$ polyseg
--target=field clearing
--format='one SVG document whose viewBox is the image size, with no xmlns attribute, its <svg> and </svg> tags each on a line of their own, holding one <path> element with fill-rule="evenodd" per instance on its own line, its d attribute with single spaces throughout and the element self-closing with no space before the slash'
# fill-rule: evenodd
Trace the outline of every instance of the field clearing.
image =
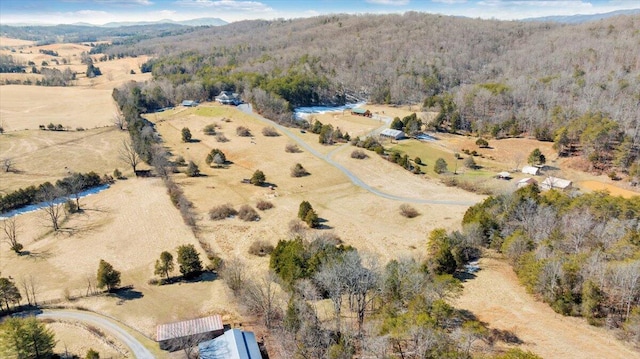
<svg viewBox="0 0 640 359">
<path fill-rule="evenodd" d="M 511 267 L 505 260 L 490 253 L 486 253 L 480 261 L 480 271 L 476 273 L 476 278 L 465 281 L 463 295 L 454 302 L 457 308 L 471 310 L 480 321 L 487 322 L 491 328 L 511 331 L 524 342 L 519 348 L 531 351 L 545 358 L 621 358 L 639 358 L 638 353 L 615 338 L 614 333 L 605 329 L 591 326 L 582 318 L 566 317 L 556 313 L 545 303 L 538 301 L 521 286 Z"/>
<path fill-rule="evenodd" d="M 258 239 L 265 239 L 275 245 L 279 239 L 289 238 L 287 223 L 296 218 L 299 202 L 309 200 L 324 221 L 322 230 L 310 230 L 311 234 L 334 230 L 346 243 L 379 257 L 382 262 L 400 255 L 423 256 L 427 233 L 435 227 L 458 228 L 457 218 L 466 210 L 465 206 L 415 205 L 422 215 L 414 219 L 401 217 L 398 208 L 402 202 L 380 198 L 353 185 L 349 179 L 328 163 L 304 151 L 300 153 L 285 153 L 284 146 L 292 141 L 286 136 L 266 137 L 261 134 L 263 123 L 231 107 L 205 104 L 195 109 L 177 109 L 147 116 L 158 123 L 157 128 L 173 153 L 195 161 L 206 176 L 191 179 L 183 175 L 175 176 L 201 217 L 202 237 L 225 258 L 236 256 L 244 258 L 249 269 L 256 272 L 265 272 L 269 259 L 250 256 L 247 251 L 252 242 Z M 350 158 L 349 146 L 326 146 L 325 152 L 335 151 L 334 160 L 360 175 L 363 180 L 382 190 L 401 196 L 450 200 L 477 201 L 483 197 L 419 178 L 379 158 L 358 161 Z M 236 218 L 219 221 L 210 221 L 207 216 L 208 209 L 228 202 L 236 208 L 243 204 L 254 205 L 260 199 L 272 201 L 276 208 L 260 213 L 260 222 L 244 222 Z M 220 148 L 233 163 L 226 168 L 207 168 L 204 158 L 211 148 Z M 268 182 L 277 185 L 272 189 L 240 183 L 241 179 L 250 177 L 255 169 L 261 169 L 265 174 Z M 202 133 L 202 128 L 209 123 L 221 124 L 221 130 L 231 141 L 221 144 Z M 294 179 L 288 171 L 296 163 L 301 163 L 312 175 Z M 181 143 L 180 129 L 187 126 L 199 142 Z M 247 127 L 254 134 L 253 139 L 235 136 L 235 128 L 241 125 Z M 299 134 L 301 138 L 317 143 L 317 135 Z M 221 117 L 230 118 L 232 122 L 222 122 Z M 366 119 L 377 126 L 378 122 Z"/>
<path fill-rule="evenodd" d="M 38 129 L 38 125 L 59 124 L 72 129 L 79 127 L 87 129 L 112 125 L 112 119 L 117 110 L 111 96 L 112 90 L 104 89 L 93 89 L 78 87 L 51 87 L 20 85 L 2 85 L 0 89 L 0 114 L 6 132 L 28 129 Z"/>
<path fill-rule="evenodd" d="M 120 131 L 114 127 L 109 127 L 83 131 L 48 131 L 34 130 L 5 133 L 0 140 L 0 158 L 11 157 L 14 161 L 17 172 L 8 172 L 0 171 L 0 193 L 26 187 L 30 185 L 38 185 L 47 181 L 54 182 L 67 176 L 72 172 L 79 172 L 83 173 L 94 171 L 100 175 L 112 173 L 115 168 L 119 168 L 124 174 L 131 173 L 131 169 L 118 159 L 118 152 L 123 140 L 129 135 L 124 131 Z"/>
<path fill-rule="evenodd" d="M 59 233 L 52 234 L 42 211 L 28 213 L 17 217 L 20 229 L 19 240 L 30 254 L 17 256 L 3 243 L 0 247 L 0 273 L 18 279 L 30 273 L 40 273 L 37 278 L 39 301 L 61 298 L 67 288 L 71 296 L 80 296 L 86 294 L 87 278 L 94 278 L 100 258 L 106 260 L 122 273 L 122 285 L 134 284 L 134 289 L 122 295 L 101 296 L 75 300 L 67 305 L 82 306 L 119 319 L 153 338 L 156 323 L 194 317 L 202 313 L 215 313 L 224 314 L 226 318 L 236 318 L 236 313 L 226 287 L 221 281 L 210 282 L 213 278 L 199 282 L 157 286 L 146 284 L 153 276 L 154 263 L 162 250 L 174 252 L 177 245 L 192 244 L 199 250 L 198 242 L 170 202 L 161 179 L 132 179 L 118 182 L 106 191 L 81 199 L 84 212 L 65 220 Z M 206 265 L 206 257 L 201 253 L 201 258 Z M 168 307 L 166 303 L 181 303 Z"/>
<path fill-rule="evenodd" d="M 35 42 L 33 41 L 18 39 L 11 38 L 0 36 L 0 47 L 11 47 L 26 46 L 30 46 L 34 44 Z"/>
<path fill-rule="evenodd" d="M 118 343 L 112 338 L 99 338 L 84 327 L 68 322 L 51 322 L 46 325 L 55 333 L 55 337 L 57 341 L 54 351 L 57 353 L 68 353 L 77 355 L 80 357 L 84 357 L 90 348 L 100 353 L 100 356 L 106 358 L 113 358 L 120 357 L 122 354 L 106 343 L 105 340 L 110 340 L 117 344 L 121 350 L 126 350 L 122 344 Z"/>
<path fill-rule="evenodd" d="M 617 187 L 617 186 L 597 181 L 590 180 L 578 182 L 578 185 L 591 191 L 607 191 L 610 195 L 615 196 L 620 196 L 627 199 L 633 197 L 640 196 L 640 192 L 632 191 Z"/>
</svg>

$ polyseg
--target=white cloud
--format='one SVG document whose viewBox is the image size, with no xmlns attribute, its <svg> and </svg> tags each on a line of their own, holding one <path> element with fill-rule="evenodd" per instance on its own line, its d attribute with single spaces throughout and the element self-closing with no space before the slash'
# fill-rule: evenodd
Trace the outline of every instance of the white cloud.
<svg viewBox="0 0 640 359">
<path fill-rule="evenodd" d="M 142 5 L 144 6 L 153 5 L 153 2 L 149 0 L 93 0 L 98 3 L 102 3 L 118 5 Z"/>
<path fill-rule="evenodd" d="M 449 5 L 466 3 L 469 0 L 430 0 L 434 3 L 438 3 L 449 4 Z"/>
<path fill-rule="evenodd" d="M 238 11 L 259 12 L 272 11 L 274 10 L 267 5 L 257 1 L 247 1 L 225 0 L 179 0 L 174 3 L 182 6 L 201 7 L 215 9 L 221 11 Z"/>
<path fill-rule="evenodd" d="M 409 4 L 410 0 L 366 0 L 366 2 L 372 4 L 383 5 L 400 6 Z"/>
</svg>

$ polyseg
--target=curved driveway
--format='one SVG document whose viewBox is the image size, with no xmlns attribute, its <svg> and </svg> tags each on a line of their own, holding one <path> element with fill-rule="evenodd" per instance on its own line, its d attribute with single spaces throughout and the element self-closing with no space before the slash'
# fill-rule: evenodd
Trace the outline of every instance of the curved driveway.
<svg viewBox="0 0 640 359">
<path fill-rule="evenodd" d="M 141 343 L 134 337 L 122 328 L 120 324 L 116 324 L 111 320 L 106 318 L 89 312 L 85 312 L 66 310 L 46 310 L 36 316 L 39 318 L 44 319 L 72 320 L 87 323 L 103 329 L 127 346 L 135 358 L 142 359 L 155 359 L 154 355 Z"/>
<path fill-rule="evenodd" d="M 477 202 L 467 201 L 443 200 L 436 200 L 424 198 L 411 198 L 398 196 L 381 191 L 367 184 L 360 178 L 343 166 L 331 158 L 334 153 L 345 146 L 349 146 L 348 143 L 337 148 L 326 155 L 320 153 L 291 131 L 286 127 L 263 117 L 253 112 L 250 104 L 243 104 L 237 107 L 242 111 L 265 123 L 275 127 L 293 140 L 314 156 L 318 157 L 339 170 L 347 176 L 353 184 L 371 193 L 383 198 L 405 202 L 425 204 L 434 204 L 471 206 Z M 371 133 L 377 133 L 387 125 L 385 125 L 372 131 Z M 387 123 L 391 119 L 381 118 Z"/>
</svg>

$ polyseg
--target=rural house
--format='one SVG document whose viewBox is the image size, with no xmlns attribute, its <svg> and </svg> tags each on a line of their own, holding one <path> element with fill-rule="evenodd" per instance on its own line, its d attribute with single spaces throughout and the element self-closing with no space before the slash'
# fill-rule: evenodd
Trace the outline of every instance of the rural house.
<svg viewBox="0 0 640 359">
<path fill-rule="evenodd" d="M 536 183 L 538 182 L 534 179 L 529 177 L 521 179 L 517 183 L 517 188 L 522 188 Z"/>
<path fill-rule="evenodd" d="M 391 129 L 384 129 L 380 134 L 380 136 L 397 140 L 402 139 L 406 137 L 404 132 L 399 130 Z"/>
<path fill-rule="evenodd" d="M 189 100 L 183 100 L 181 104 L 182 106 L 187 107 L 196 107 L 198 103 L 197 101 Z"/>
<path fill-rule="evenodd" d="M 540 169 L 539 167 L 529 166 L 524 166 L 522 169 L 522 173 L 532 175 L 537 175 L 540 173 Z"/>
<path fill-rule="evenodd" d="M 367 117 L 372 117 L 372 113 L 368 110 L 360 108 L 354 108 L 351 110 L 351 114 L 353 115 L 357 115 Z"/>
<path fill-rule="evenodd" d="M 242 103 L 240 99 L 239 94 L 230 92 L 228 91 L 222 91 L 219 95 L 215 97 L 215 101 L 216 101 L 221 104 L 228 105 L 234 105 L 236 106 Z"/>
<path fill-rule="evenodd" d="M 217 315 L 178 322 L 163 324 L 157 326 L 157 334 L 156 339 L 161 349 L 171 351 L 175 351 L 198 344 L 204 341 L 216 338 L 224 333 L 224 328 L 221 317 Z"/>
<path fill-rule="evenodd" d="M 572 186 L 572 182 L 569 180 L 549 176 L 541 184 L 541 188 L 546 190 L 553 189 L 559 189 L 563 190 L 570 189 Z"/>
<path fill-rule="evenodd" d="M 244 331 L 237 329 L 232 329 L 227 331 L 221 336 L 209 341 L 203 342 L 198 345 L 199 355 L 200 359 L 217 359 L 221 358 L 230 359 L 261 359 L 262 357 L 258 344 L 255 337 L 254 333 Z"/>
<path fill-rule="evenodd" d="M 512 178 L 511 174 L 509 172 L 503 171 L 504 172 L 499 172 L 496 176 L 496 178 L 501 179 L 508 180 Z"/>
</svg>

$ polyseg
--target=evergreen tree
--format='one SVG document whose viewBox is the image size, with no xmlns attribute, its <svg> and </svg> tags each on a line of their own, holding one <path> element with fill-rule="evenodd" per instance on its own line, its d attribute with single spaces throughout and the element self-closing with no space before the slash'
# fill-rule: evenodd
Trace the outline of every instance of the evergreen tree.
<svg viewBox="0 0 640 359">
<path fill-rule="evenodd" d="M 173 256 L 168 251 L 163 251 L 160 256 L 160 258 L 156 261 L 154 274 L 165 277 L 167 279 L 169 279 L 169 273 L 173 271 L 174 267 Z"/>
<path fill-rule="evenodd" d="M 120 277 L 120 272 L 114 269 L 112 265 L 105 261 L 101 259 L 99 265 L 97 273 L 97 284 L 98 288 L 104 288 L 106 285 L 108 292 L 120 285 L 121 282 Z"/>
<path fill-rule="evenodd" d="M 25 358 L 48 358 L 52 356 L 55 345 L 55 338 L 53 332 L 47 328 L 44 324 L 33 317 L 24 319 L 22 318 L 7 318 L 0 326 L 0 356 L 7 358 L 16 358 L 20 359 Z"/>
<path fill-rule="evenodd" d="M 179 267 L 180 273 L 186 278 L 192 278 L 196 276 L 202 272 L 202 264 L 198 253 L 195 248 L 191 243 L 187 245 L 181 245 L 177 251 L 178 255 L 177 260 Z"/>
</svg>

